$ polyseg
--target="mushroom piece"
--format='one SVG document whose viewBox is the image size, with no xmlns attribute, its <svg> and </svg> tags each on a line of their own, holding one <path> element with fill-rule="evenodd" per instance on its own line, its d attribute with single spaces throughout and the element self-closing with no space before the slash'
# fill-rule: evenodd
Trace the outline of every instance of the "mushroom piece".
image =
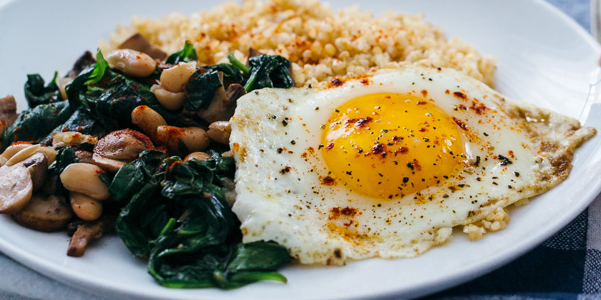
<svg viewBox="0 0 601 300">
<path fill-rule="evenodd" d="M 15 121 L 18 116 L 17 111 L 17 105 L 15 99 L 12 95 L 9 95 L 0 99 L 0 135 L 2 135 L 5 130 Z M 0 143 L 0 150 L 2 150 L 2 146 Z"/>
<path fill-rule="evenodd" d="M 246 66 L 249 66 L 249 62 L 250 58 L 263 55 L 265 54 L 261 52 L 251 47 L 252 48 L 249 48 L 246 64 Z"/>
<path fill-rule="evenodd" d="M 95 64 L 96 62 L 95 58 L 91 52 L 87 51 L 77 59 L 72 68 L 73 69 L 68 72 L 68 77 L 73 79 L 77 77 L 83 70 L 90 66 Z"/>
<path fill-rule="evenodd" d="M 48 165 L 48 159 L 44 153 L 36 153 L 24 160 L 19 163 L 28 168 L 31 174 L 32 186 L 33 191 L 37 191 L 40 187 L 41 188 L 45 180 L 47 175 Z"/>
<path fill-rule="evenodd" d="M 154 59 L 163 60 L 167 57 L 166 53 L 156 46 L 151 44 L 149 40 L 139 33 L 135 33 L 123 42 L 116 48 L 121 49 L 130 49 L 142 52 L 147 54 Z"/>
<path fill-rule="evenodd" d="M 222 181 L 223 187 L 222 191 L 224 192 L 225 199 L 229 206 L 232 207 L 235 202 L 237 195 L 236 191 L 235 190 L 235 184 L 233 180 L 229 178 L 225 177 L 224 177 Z"/>
<path fill-rule="evenodd" d="M 198 111 L 197 115 L 209 124 L 217 121 L 227 121 L 232 117 L 235 111 L 237 99 L 246 94 L 246 92 L 243 86 L 239 84 L 230 84 L 226 90 L 222 87 L 217 89 L 207 109 Z"/>
<path fill-rule="evenodd" d="M 194 159 L 200 161 L 207 160 L 211 158 L 212 157 L 208 154 L 204 152 L 192 152 L 185 157 L 183 161 L 185 162 L 186 161 Z"/>
<path fill-rule="evenodd" d="M 31 175 L 30 171 L 26 167 L 21 164 L 18 164 L 13 166 L 6 166 L 0 167 L 0 213 L 5 214 L 10 214 L 18 212 L 26 206 L 30 200 L 32 195 L 33 189 Z"/>
<path fill-rule="evenodd" d="M 56 193 L 57 183 L 58 179 L 59 181 L 59 176 L 57 175 L 50 175 L 52 176 L 48 176 L 42 185 L 42 186 L 38 193 L 40 193 L 47 196 L 53 195 Z"/>
<path fill-rule="evenodd" d="M 94 240 L 98 239 L 103 236 L 104 231 L 110 228 L 112 223 L 107 217 L 103 217 L 95 221 L 85 223 L 79 226 L 71 238 L 68 249 L 67 255 L 73 257 L 80 257 L 84 255 L 87 247 L 90 242 Z"/>
<path fill-rule="evenodd" d="M 127 163 L 124 161 L 117 160 L 111 159 L 101 156 L 97 154 L 93 154 L 92 159 L 92 163 L 98 166 L 104 170 L 111 173 L 115 173 L 118 172 L 121 167 Z"/>
<path fill-rule="evenodd" d="M 93 153 L 89 151 L 80 150 L 76 150 L 78 151 L 75 151 L 75 155 L 78 159 L 78 162 L 82 163 L 86 163 L 93 164 Z"/>
<path fill-rule="evenodd" d="M 148 137 L 140 132 L 129 129 L 122 129 L 124 130 L 113 131 L 101 139 L 94 148 L 94 154 L 96 154 L 108 158 L 118 160 L 130 161 L 138 157 L 139 153 L 145 150 L 154 148 L 154 145 Z"/>
<path fill-rule="evenodd" d="M 20 211 L 12 215 L 12 218 L 19 224 L 25 227 L 36 230 L 46 232 L 52 232 L 60 230 L 66 227 L 67 223 L 72 219 L 73 213 L 65 198 L 61 196 L 52 195 L 47 197 L 45 197 L 38 195 L 34 195 L 26 206 Z"/>
<path fill-rule="evenodd" d="M 17 106 L 15 98 L 11 95 L 7 95 L 6 97 L 0 98 L 0 120 L 8 126 L 12 125 L 12 123 L 16 120 L 18 116 L 17 111 Z"/>
</svg>

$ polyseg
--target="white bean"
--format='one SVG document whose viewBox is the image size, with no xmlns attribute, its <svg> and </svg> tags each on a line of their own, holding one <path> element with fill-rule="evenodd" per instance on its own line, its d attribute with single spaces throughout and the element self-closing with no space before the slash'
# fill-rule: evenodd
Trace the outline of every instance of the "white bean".
<svg viewBox="0 0 601 300">
<path fill-rule="evenodd" d="M 65 77 L 63 78 L 58 78 L 56 82 L 57 85 L 62 99 L 65 100 L 68 98 L 66 92 L 66 85 L 72 81 L 73 81 L 73 78 Z"/>
<path fill-rule="evenodd" d="M 10 158 L 23 149 L 31 147 L 33 145 L 29 144 L 19 143 L 21 144 L 14 144 L 8 147 L 0 156 L 0 165 L 5 164 Z M 48 164 L 52 164 L 55 160 L 57 152 L 54 148 L 42 146 L 37 149 L 36 153 L 44 153 L 48 160 Z"/>
<path fill-rule="evenodd" d="M 48 147 L 42 146 L 37 150 L 37 153 L 41 153 L 45 154 L 49 165 L 53 163 L 55 160 L 57 154 L 58 154 L 56 150 L 52 147 Z"/>
<path fill-rule="evenodd" d="M 162 125 L 157 127 L 157 140 L 164 145 L 166 145 L 170 151 L 179 152 L 179 142 L 181 141 L 186 147 L 189 152 L 195 152 L 205 150 L 209 145 L 210 141 L 204 129 L 196 127 L 189 127 L 183 128 L 165 125 Z"/>
<path fill-rule="evenodd" d="M 23 149 L 15 154 L 7 161 L 5 165 L 7 166 L 11 166 L 24 160 L 28 158 L 34 154 L 40 147 L 39 143 L 35 145 L 32 145 L 29 147 Z"/>
<path fill-rule="evenodd" d="M 67 166 L 64 171 L 60 175 L 60 179 L 66 189 L 72 192 L 80 193 L 95 199 L 98 200 L 104 200 L 110 197 L 110 194 L 106 185 L 99 177 L 98 175 L 105 172 L 101 168 L 95 165 L 86 163 L 74 163 Z"/>
<path fill-rule="evenodd" d="M 115 50 L 109 53 L 105 58 L 111 68 L 119 70 L 125 74 L 125 75 L 137 77 L 149 77 L 156 69 L 156 61 L 146 54 L 138 51 L 127 49 L 121 49 L 119 50 Z"/>
<path fill-rule="evenodd" d="M 157 127 L 163 125 L 167 125 L 167 123 L 162 116 L 151 108 L 145 105 L 140 105 L 133 110 L 131 114 L 132 123 L 136 125 L 149 136 L 156 143 Z"/>
<path fill-rule="evenodd" d="M 217 121 L 210 124 L 207 133 L 210 138 L 215 141 L 222 144 L 229 144 L 229 140 L 231 132 L 231 127 L 229 121 Z"/>
<path fill-rule="evenodd" d="M 160 77 L 160 83 L 163 88 L 171 92 L 176 93 L 184 91 L 184 86 L 189 80 L 189 79 L 196 70 L 196 62 L 190 62 L 186 63 L 181 63 L 171 68 L 164 70 L 163 71 Z"/>
<path fill-rule="evenodd" d="M 14 144 L 5 149 L 3 153 L 0 156 L 4 157 L 7 161 L 9 159 L 17 153 L 22 150 L 31 146 L 32 146 L 32 144 L 20 143 L 16 144 Z"/>
<path fill-rule="evenodd" d="M 99 201 L 89 197 L 83 194 L 72 192 L 70 194 L 70 201 L 73 211 L 77 216 L 83 220 L 88 221 L 93 221 L 97 219 L 102 215 L 103 209 L 103 204 Z"/>
<path fill-rule="evenodd" d="M 156 84 L 151 87 L 151 90 L 155 95 L 160 104 L 167 109 L 172 110 L 178 110 L 182 108 L 186 96 L 185 92 L 181 92 L 175 93 L 169 91 L 165 89 L 161 86 Z"/>
</svg>

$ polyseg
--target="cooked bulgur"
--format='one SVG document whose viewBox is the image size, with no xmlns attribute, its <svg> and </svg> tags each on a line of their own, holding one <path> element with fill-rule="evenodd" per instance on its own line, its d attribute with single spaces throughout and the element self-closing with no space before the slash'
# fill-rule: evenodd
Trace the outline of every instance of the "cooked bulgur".
<svg viewBox="0 0 601 300">
<path fill-rule="evenodd" d="M 492 57 L 479 55 L 474 46 L 455 38 L 448 40 L 441 28 L 423 21 L 421 16 L 399 14 L 391 11 L 377 17 L 356 7 L 349 8 L 336 12 L 327 5 L 314 0 L 246 0 L 241 3 L 225 3 L 212 9 L 188 16 L 176 13 L 154 20 L 141 17 L 134 17 L 130 26 L 118 26 L 110 39 L 110 45 L 103 45 L 104 50 L 114 48 L 133 33 L 138 32 L 170 54 L 182 48 L 185 40 L 192 41 L 196 48 L 201 65 L 227 62 L 227 55 L 233 51 L 238 59 L 245 61 L 249 46 L 267 54 L 279 54 L 292 61 L 295 80 L 298 86 L 325 80 L 332 76 L 363 73 L 372 69 L 391 68 L 410 62 L 433 67 L 448 67 L 460 70 L 492 86 L 496 60 Z"/>
</svg>

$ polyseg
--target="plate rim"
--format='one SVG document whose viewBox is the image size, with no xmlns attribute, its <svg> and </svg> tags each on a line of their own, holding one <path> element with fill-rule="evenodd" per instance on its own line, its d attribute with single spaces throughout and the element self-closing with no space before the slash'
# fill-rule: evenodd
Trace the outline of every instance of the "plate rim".
<svg viewBox="0 0 601 300">
<path fill-rule="evenodd" d="M 452 278 L 441 280 L 428 281 L 421 285 L 414 286 L 402 292 L 412 297 L 430 294 L 461 284 L 495 270 L 504 265 L 518 258 L 539 245 L 564 227 L 586 209 L 597 197 L 601 191 L 601 181 L 586 193 L 588 200 L 578 202 L 575 208 L 571 210 L 567 217 L 556 219 L 554 223 L 542 229 L 533 238 L 511 245 L 510 250 L 500 252 L 492 258 L 485 261 L 490 263 L 484 268 L 476 266 L 464 269 Z M 92 288 L 96 292 L 107 292 L 120 297 L 147 297 L 150 295 L 134 293 L 121 285 L 116 287 L 109 281 L 102 281 L 93 283 L 88 279 L 81 278 L 65 269 L 57 270 L 54 262 L 24 251 L 0 237 L 0 250 L 6 255 L 24 265 L 29 269 L 61 282 L 78 290 L 83 286 Z M 559 18 L 582 38 L 597 54 L 601 48 L 598 42 L 581 26 L 574 20 L 556 7 L 544 0 L 529 0 L 533 3 L 540 5 Z M 367 293 L 354 295 L 349 298 L 347 295 L 331 299 L 362 299 L 366 297 L 386 297 L 398 295 L 399 290 L 392 287 L 381 289 L 376 293 Z M 10 5 L 14 5 L 19 1 L 13 0 L 0 1 L 0 11 Z M 601 138 L 597 136 L 586 143 L 590 143 Z M 232 298 L 224 294 L 224 299 Z M 429 289 L 427 293 L 422 293 L 425 289 Z"/>
</svg>

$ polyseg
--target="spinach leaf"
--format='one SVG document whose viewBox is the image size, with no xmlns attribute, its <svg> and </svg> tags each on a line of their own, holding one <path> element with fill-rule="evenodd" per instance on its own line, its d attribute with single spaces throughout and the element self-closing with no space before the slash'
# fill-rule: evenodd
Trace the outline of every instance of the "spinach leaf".
<svg viewBox="0 0 601 300">
<path fill-rule="evenodd" d="M 212 174 L 211 170 L 202 164 L 197 164 L 195 160 L 193 163 L 179 164 L 175 164 L 169 169 L 167 178 L 162 183 L 163 188 L 161 194 L 164 197 L 170 199 L 177 199 L 182 196 L 187 195 L 195 195 L 203 192 L 205 184 L 210 184 L 212 180 Z"/>
<path fill-rule="evenodd" d="M 206 70 L 212 70 L 219 71 L 223 73 L 224 78 L 229 78 L 232 82 L 237 83 L 243 83 L 245 79 L 244 77 L 237 68 L 229 64 L 221 63 L 222 64 L 218 64 L 210 66 L 203 66 L 202 68 Z"/>
<path fill-rule="evenodd" d="M 268 87 L 271 88 L 275 87 L 278 88 L 289 88 L 294 86 L 294 82 L 289 71 L 290 65 L 290 61 L 279 55 L 259 55 L 261 56 L 256 56 L 249 59 L 249 68 L 250 76 L 244 86 L 247 92 L 254 90 Z"/>
<path fill-rule="evenodd" d="M 135 161 L 125 165 L 119 169 L 109 186 L 109 191 L 112 196 L 112 200 L 123 203 L 124 201 L 128 200 L 141 189 L 150 178 L 156 173 L 159 166 L 167 156 L 164 153 L 159 151 L 143 151 Z"/>
<path fill-rule="evenodd" d="M 44 86 L 45 80 L 38 74 L 28 74 L 27 77 L 28 78 L 24 86 L 25 97 L 28 103 L 29 108 L 33 108 L 41 104 L 47 104 L 62 101 L 58 87 L 56 81 L 58 75 L 55 71 L 53 79 L 48 85 Z"/>
<path fill-rule="evenodd" d="M 135 163 L 144 175 L 135 175 L 135 170 L 131 169 L 115 176 L 113 183 L 118 180 L 123 180 L 124 190 L 136 191 L 117 219 L 117 232 L 131 252 L 138 257 L 149 257 L 148 267 L 150 273 L 160 285 L 176 288 L 208 287 L 235 288 L 261 280 L 275 280 L 286 282 L 285 278 L 275 271 L 291 259 L 285 248 L 274 243 L 260 242 L 246 245 L 242 244 L 238 221 L 225 201 L 223 192 L 218 179 L 219 176 L 233 176 L 235 167 L 231 158 L 223 158 L 216 152 L 212 152 L 212 158 L 204 161 L 191 160 L 183 162 L 177 156 L 165 159 L 149 178 L 140 162 Z M 147 178 L 141 189 L 136 187 L 141 183 L 132 183 L 126 179 L 126 174 L 130 177 Z M 153 167 L 158 164 L 154 160 Z"/>
<path fill-rule="evenodd" d="M 105 60 L 100 50 L 101 49 L 97 49 L 96 60 L 96 62 L 91 74 L 88 78 L 88 80 L 84 83 L 85 85 L 96 84 L 101 81 L 104 76 L 106 70 L 109 66 L 108 62 Z"/>
<path fill-rule="evenodd" d="M 82 108 L 105 128 L 110 131 L 132 126 L 131 123 L 131 111 L 140 105 L 147 105 L 160 114 L 169 122 L 174 121 L 177 116 L 175 113 L 169 111 L 162 107 L 150 89 L 150 84 L 132 79 L 122 74 L 115 72 L 110 69 L 106 69 L 102 78 L 99 82 L 95 83 L 86 84 L 97 68 L 91 69 L 89 68 L 85 70 L 68 85 L 66 89 L 70 104 L 74 108 Z"/>
<path fill-rule="evenodd" d="M 65 122 L 52 130 L 42 141 L 48 141 L 52 139 L 54 133 L 69 131 L 75 131 L 79 132 L 83 134 L 87 134 L 97 136 L 105 135 L 107 131 L 97 120 L 93 118 L 82 108 L 78 108 Z"/>
<path fill-rule="evenodd" d="M 73 112 L 67 101 L 46 104 L 41 104 L 31 109 L 23 111 L 11 126 L 6 129 L 2 137 L 2 144 L 6 147 L 16 141 L 28 141 L 37 143 L 49 134 L 53 129 L 62 124 L 70 118 Z"/>
<path fill-rule="evenodd" d="M 184 109 L 188 111 L 195 111 L 208 108 L 215 93 L 215 90 L 223 85 L 223 84 L 219 77 L 219 71 L 215 70 L 207 70 L 200 68 L 194 72 L 185 86 L 186 98 L 184 101 Z"/>
<path fill-rule="evenodd" d="M 141 258 L 147 257 L 153 247 L 153 242 L 161 232 L 161 230 L 169 221 L 169 216 L 160 197 L 157 192 L 160 191 L 160 183 L 158 178 L 161 175 L 157 175 L 150 178 L 142 187 L 131 199 L 129 203 L 123 208 L 116 221 L 115 226 L 115 230 L 124 243 L 134 256 Z"/>
<path fill-rule="evenodd" d="M 190 41 L 186 41 L 183 49 L 170 55 L 166 60 L 165 63 L 167 64 L 171 64 L 175 65 L 179 63 L 180 62 L 186 62 L 197 61 L 198 59 L 196 51 L 194 48 L 194 46 Z"/>
<path fill-rule="evenodd" d="M 274 242 L 255 242 L 247 244 L 237 244 L 224 272 L 220 274 L 215 274 L 220 281 L 221 285 L 226 288 L 235 288 L 243 286 L 247 284 L 262 280 L 274 280 L 286 283 L 287 279 L 281 274 L 276 272 L 279 268 L 289 262 L 291 258 L 285 248 Z"/>
<path fill-rule="evenodd" d="M 213 271 L 220 267 L 230 252 L 227 242 L 230 233 L 236 224 L 232 213 L 224 202 L 219 200 L 215 195 L 203 194 L 183 197 L 179 199 L 180 203 L 185 203 L 192 211 L 179 226 L 169 230 L 157 240 L 156 246 L 151 252 L 149 260 L 149 272 L 161 284 L 176 281 L 183 287 L 201 287 L 216 286 L 213 280 Z"/>
<path fill-rule="evenodd" d="M 69 164 L 75 163 L 79 161 L 79 160 L 75 154 L 75 149 L 69 146 L 58 149 L 57 154 L 53 163 L 49 166 L 48 171 L 48 176 L 54 176 L 58 177 L 64 170 Z M 56 179 L 56 190 L 55 194 L 59 195 L 63 195 L 68 196 L 68 191 L 64 187 L 60 179 Z"/>
<path fill-rule="evenodd" d="M 229 60 L 231 65 L 232 65 L 242 72 L 243 74 L 247 76 L 250 75 L 250 71 L 247 66 L 242 63 L 235 57 L 233 53 L 230 53 L 228 56 L 228 60 Z"/>
</svg>

